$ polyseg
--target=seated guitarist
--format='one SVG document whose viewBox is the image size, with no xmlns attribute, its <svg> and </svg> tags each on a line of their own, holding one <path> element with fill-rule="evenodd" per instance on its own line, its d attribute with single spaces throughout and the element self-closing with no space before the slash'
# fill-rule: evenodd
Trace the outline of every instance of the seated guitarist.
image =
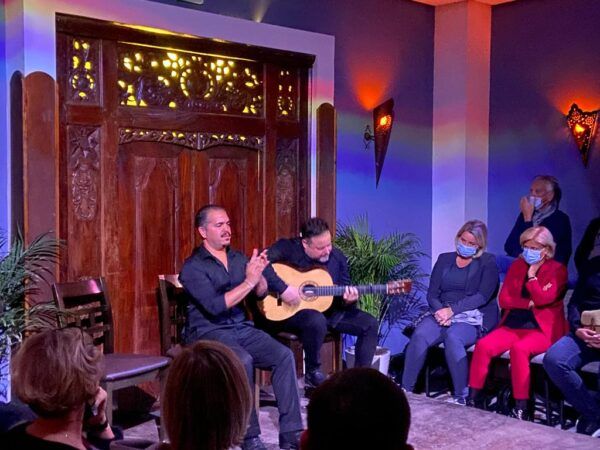
<svg viewBox="0 0 600 450">
<path fill-rule="evenodd" d="M 356 287 L 347 287 L 342 297 L 336 297 L 331 307 L 324 313 L 311 309 L 303 309 L 287 320 L 275 322 L 263 319 L 260 324 L 271 331 L 288 331 L 298 335 L 302 342 L 305 354 L 305 386 L 316 387 L 326 379 L 321 370 L 320 349 L 328 328 L 344 333 L 357 336 L 356 349 L 356 367 L 370 367 L 375 351 L 377 343 L 378 322 L 373 316 L 358 309 L 357 302 L 359 295 Z M 351 285 L 347 259 L 340 250 L 332 246 L 332 237 L 327 223 L 322 219 L 315 217 L 302 224 L 300 238 L 280 239 L 268 249 L 267 256 L 271 263 L 285 263 L 301 270 L 309 268 L 320 267 L 328 271 L 336 285 Z M 300 302 L 300 297 L 297 286 L 288 286 L 275 272 L 270 264 L 263 273 L 268 282 L 269 292 L 280 294 L 283 301 L 293 304 Z"/>
</svg>

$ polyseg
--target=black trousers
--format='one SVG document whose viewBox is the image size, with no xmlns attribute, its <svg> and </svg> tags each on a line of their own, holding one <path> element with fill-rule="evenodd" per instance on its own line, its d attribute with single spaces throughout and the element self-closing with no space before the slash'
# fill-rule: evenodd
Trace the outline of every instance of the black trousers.
<svg viewBox="0 0 600 450">
<path fill-rule="evenodd" d="M 357 337 L 355 352 L 355 367 L 370 367 L 373 359 L 378 341 L 378 322 L 373 316 L 357 308 L 350 308 L 346 309 L 337 309 L 326 315 L 315 310 L 306 309 L 298 312 L 290 318 L 280 322 L 267 322 L 264 326 L 271 332 L 288 331 L 298 335 L 304 347 L 306 371 L 308 372 L 320 369 L 321 364 L 320 357 L 320 350 L 327 332 L 328 328 L 343 333 Z"/>
<path fill-rule="evenodd" d="M 238 355 L 246 370 L 251 390 L 254 391 L 254 368 L 267 369 L 271 370 L 271 380 L 279 412 L 280 433 L 299 431 L 303 429 L 297 385 L 295 365 L 293 355 L 290 349 L 278 342 L 269 335 L 247 323 L 234 325 L 230 328 L 214 330 L 202 335 L 200 339 L 220 341 L 230 347 Z M 260 435 L 260 428 L 257 413 L 253 407 L 246 438 L 253 437 Z"/>
</svg>

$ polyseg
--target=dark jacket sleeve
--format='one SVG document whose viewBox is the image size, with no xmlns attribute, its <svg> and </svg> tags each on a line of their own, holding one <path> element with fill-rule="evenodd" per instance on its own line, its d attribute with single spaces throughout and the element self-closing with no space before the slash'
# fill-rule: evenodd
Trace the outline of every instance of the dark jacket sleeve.
<svg viewBox="0 0 600 450">
<path fill-rule="evenodd" d="M 435 312 L 440 309 L 444 307 L 440 300 L 441 292 L 441 284 L 443 272 L 445 265 L 445 258 L 443 253 L 438 258 L 432 270 L 430 278 L 430 282 L 427 294 L 427 300 L 429 305 L 432 312 Z"/>
<path fill-rule="evenodd" d="M 191 301 L 199 306 L 210 314 L 215 316 L 226 311 L 227 307 L 224 298 L 224 294 L 218 294 L 202 264 L 199 263 L 193 259 L 186 261 L 179 276 L 180 281 L 191 298 Z"/>
<path fill-rule="evenodd" d="M 555 227 L 555 231 L 551 230 L 556 244 L 556 252 L 554 256 L 555 260 L 567 266 L 572 252 L 572 231 L 569 217 L 566 214 L 562 213 Z"/>
<path fill-rule="evenodd" d="M 581 290 L 578 286 L 573 293 L 568 303 L 567 308 L 567 318 L 571 331 L 574 332 L 581 327 L 581 313 L 579 309 L 579 301 L 581 294 Z"/>
<path fill-rule="evenodd" d="M 519 242 L 520 235 L 527 229 L 533 226 L 533 222 L 531 221 L 525 222 L 522 213 L 520 213 L 504 245 L 504 249 L 507 255 L 514 257 L 518 257 L 522 251 L 521 246 Z"/>
<path fill-rule="evenodd" d="M 574 259 L 575 265 L 580 276 L 583 274 L 587 262 L 591 251 L 594 247 L 595 239 L 600 229 L 600 217 L 592 220 L 586 229 L 583 237 L 575 252 Z"/>
<path fill-rule="evenodd" d="M 269 292 L 273 292 L 281 294 L 286 290 L 288 286 L 276 273 L 271 264 L 269 264 L 262 273 L 267 282 Z M 290 244 L 288 239 L 281 239 L 268 248 L 267 255 L 270 263 L 285 262 L 286 260 L 285 256 L 290 249 L 288 249 Z"/>
<path fill-rule="evenodd" d="M 499 280 L 499 274 L 495 259 L 496 258 L 489 254 L 485 254 L 481 257 L 479 269 L 481 273 L 479 277 L 479 286 L 477 290 L 474 294 L 467 296 L 456 303 L 452 305 L 452 309 L 455 314 L 479 308 L 488 302 L 496 290 Z"/>
</svg>

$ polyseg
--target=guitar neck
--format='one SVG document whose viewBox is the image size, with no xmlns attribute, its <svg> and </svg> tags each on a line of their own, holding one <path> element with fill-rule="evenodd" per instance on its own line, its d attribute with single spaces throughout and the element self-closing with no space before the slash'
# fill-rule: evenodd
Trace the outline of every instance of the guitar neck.
<svg viewBox="0 0 600 450">
<path fill-rule="evenodd" d="M 386 295 L 388 292 L 388 286 L 385 284 L 380 284 L 378 285 L 368 285 L 346 286 L 308 286 L 303 288 L 303 291 L 311 296 L 341 296 L 344 294 L 346 287 L 355 287 L 358 291 L 360 295 L 369 294 L 375 294 Z"/>
</svg>

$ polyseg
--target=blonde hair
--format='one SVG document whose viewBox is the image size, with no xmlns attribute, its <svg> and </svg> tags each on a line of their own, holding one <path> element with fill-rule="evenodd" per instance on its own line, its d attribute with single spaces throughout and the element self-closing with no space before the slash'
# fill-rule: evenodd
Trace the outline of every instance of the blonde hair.
<svg viewBox="0 0 600 450">
<path fill-rule="evenodd" d="M 61 417 L 81 406 L 95 396 L 103 372 L 101 363 L 102 355 L 98 349 L 93 346 L 91 337 L 75 327 L 41 332 L 26 339 L 18 351 L 12 365 L 12 378 L 16 395 L 41 417 Z"/>
<path fill-rule="evenodd" d="M 252 408 L 252 396 L 248 379 L 243 365 L 233 351 L 221 343 L 213 341 L 199 341 L 192 346 L 185 349 L 175 359 L 170 367 L 163 398 L 163 416 L 165 428 L 171 440 L 171 449 L 176 450 L 224 450 L 234 446 L 240 442 L 246 432 Z"/>
<path fill-rule="evenodd" d="M 455 238 L 455 241 L 459 241 L 458 240 L 464 232 L 469 232 L 474 236 L 476 241 L 478 245 L 478 250 L 472 258 L 477 258 L 481 256 L 485 250 L 487 246 L 487 229 L 486 224 L 479 220 L 470 220 L 465 223 L 458 231 Z"/>
<path fill-rule="evenodd" d="M 519 240 L 521 247 L 523 246 L 526 241 L 532 240 L 539 244 L 544 246 L 547 251 L 547 257 L 551 258 L 554 256 L 556 248 L 556 244 L 553 238 L 552 234 L 546 227 L 542 226 L 537 226 L 529 228 L 522 233 Z"/>
</svg>

